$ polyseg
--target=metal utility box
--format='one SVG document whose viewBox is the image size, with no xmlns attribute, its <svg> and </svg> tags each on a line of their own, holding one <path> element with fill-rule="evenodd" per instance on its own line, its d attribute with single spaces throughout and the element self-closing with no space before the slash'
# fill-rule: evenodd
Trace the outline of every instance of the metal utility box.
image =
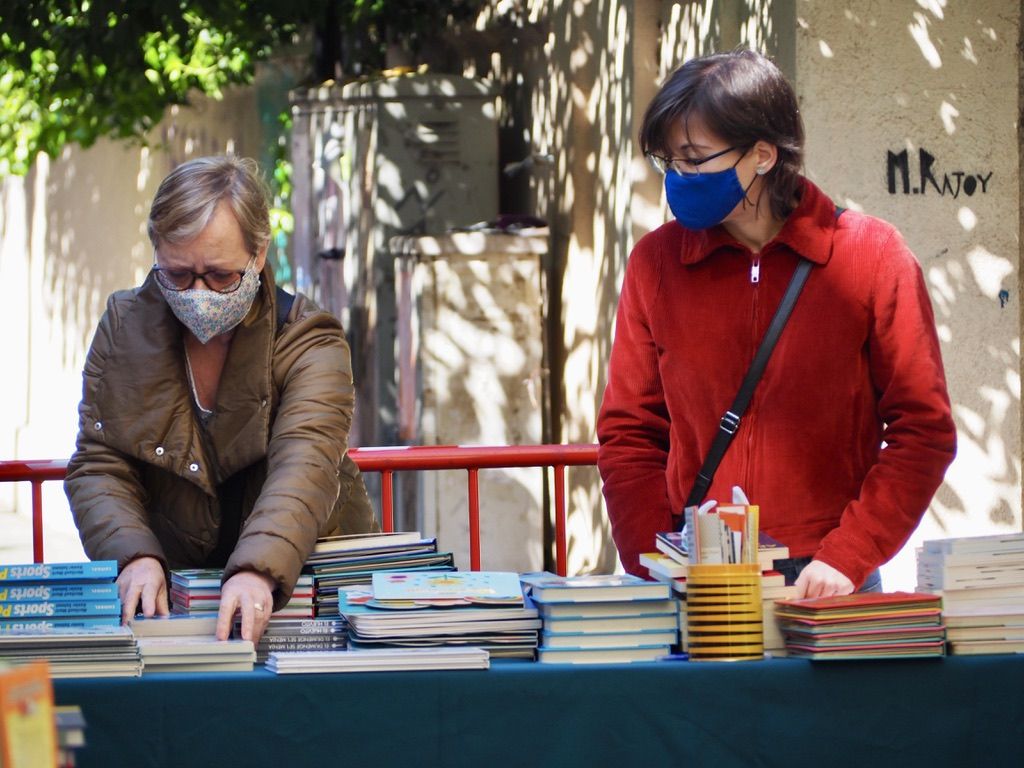
<svg viewBox="0 0 1024 768">
<path fill-rule="evenodd" d="M 428 445 L 520 445 L 544 443 L 547 381 L 544 321 L 546 310 L 545 260 L 549 249 L 547 228 L 522 234 L 458 233 L 437 237 L 397 237 L 389 246 L 398 257 L 399 429 L 405 441 Z M 544 473 L 538 468 L 482 469 L 479 476 L 482 524 L 482 560 L 495 570 L 534 571 L 543 569 Z M 454 552 L 469 552 L 466 472 L 423 472 L 417 492 L 417 528 L 434 533 Z"/>
<path fill-rule="evenodd" d="M 357 392 L 356 422 L 351 436 L 353 445 L 384 445 L 397 444 L 395 267 L 388 243 L 393 236 L 437 234 L 496 217 L 498 202 L 497 137 L 493 90 L 488 84 L 458 76 L 426 74 L 388 78 L 315 89 L 292 95 L 296 228 L 294 240 L 298 274 L 304 274 L 301 261 L 327 248 L 334 262 L 329 269 L 315 269 L 311 263 L 305 273 L 326 275 L 338 285 L 320 285 L 320 294 L 344 297 L 345 306 L 335 309 L 346 328 L 352 350 Z M 339 235 L 320 221 L 327 209 L 344 230 Z M 322 203 L 325 194 L 336 194 L 337 202 L 327 207 Z M 341 149 L 334 160 L 329 154 L 332 142 Z"/>
</svg>

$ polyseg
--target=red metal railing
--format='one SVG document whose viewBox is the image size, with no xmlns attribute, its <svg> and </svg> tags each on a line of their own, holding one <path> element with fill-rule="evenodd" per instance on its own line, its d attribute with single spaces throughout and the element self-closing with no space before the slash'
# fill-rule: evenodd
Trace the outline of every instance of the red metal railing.
<svg viewBox="0 0 1024 768">
<path fill-rule="evenodd" d="M 479 470 L 484 469 L 523 467 L 554 468 L 554 496 L 556 571 L 563 576 L 567 570 L 567 543 L 566 530 L 565 469 L 569 466 L 591 466 L 597 463 L 597 445 L 576 445 L 486 446 L 424 446 L 352 449 L 350 455 L 363 472 L 380 472 L 382 481 L 381 502 L 383 531 L 392 531 L 394 527 L 393 477 L 395 472 L 431 470 L 467 470 L 470 547 L 470 566 L 472 570 L 480 570 L 480 521 Z M 42 482 L 64 479 L 67 462 L 62 460 L 42 460 L 38 461 L 0 461 L 0 482 L 30 482 L 32 486 L 32 515 L 33 557 L 35 562 L 43 562 Z"/>
</svg>

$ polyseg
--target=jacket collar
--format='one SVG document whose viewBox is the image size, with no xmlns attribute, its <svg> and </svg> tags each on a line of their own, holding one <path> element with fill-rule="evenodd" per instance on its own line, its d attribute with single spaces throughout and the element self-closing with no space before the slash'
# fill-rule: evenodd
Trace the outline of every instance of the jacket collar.
<svg viewBox="0 0 1024 768">
<path fill-rule="evenodd" d="M 781 245 L 816 264 L 821 265 L 827 263 L 831 256 L 833 235 L 836 227 L 835 205 L 819 188 L 803 177 L 798 206 L 789 216 L 780 231 L 761 251 L 767 252 Z M 689 232 L 690 236 L 681 238 L 680 260 L 685 265 L 692 265 L 702 261 L 720 249 L 727 248 L 747 249 L 727 232 L 723 226 L 718 225 L 706 230 Z"/>
<path fill-rule="evenodd" d="M 167 468 L 199 485 L 206 492 L 214 495 L 216 486 L 232 474 L 266 457 L 272 402 L 271 360 L 276 328 L 275 285 L 269 267 L 261 275 L 261 287 L 253 306 L 236 330 L 219 384 L 215 415 L 205 434 L 195 415 L 185 365 L 182 326 L 173 315 L 151 274 L 137 290 L 113 332 L 102 376 L 106 380 L 97 393 L 98 413 L 116 414 L 117 430 L 107 430 L 107 437 L 118 450 L 150 464 L 158 445 L 169 460 Z M 189 468 L 194 462 L 200 466 L 196 472 Z"/>
</svg>

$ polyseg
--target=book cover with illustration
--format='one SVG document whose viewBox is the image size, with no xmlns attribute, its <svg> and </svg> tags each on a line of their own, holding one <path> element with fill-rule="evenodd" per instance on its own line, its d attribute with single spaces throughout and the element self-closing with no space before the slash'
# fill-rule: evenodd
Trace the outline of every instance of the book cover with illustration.
<svg viewBox="0 0 1024 768">
<path fill-rule="evenodd" d="M 50 678 L 49 665 L 44 661 L 34 661 L 18 667 L 6 667 L 0 663 L 0 766 L 56 766 L 57 754 L 57 739 L 54 709 L 53 687 Z"/>
<path fill-rule="evenodd" d="M 406 572 L 374 573 L 372 578 L 373 596 L 375 602 L 410 601 L 416 603 L 436 604 L 445 602 L 491 604 L 521 605 L 524 600 L 518 574 L 511 572 L 479 571 L 435 573 Z"/>
</svg>

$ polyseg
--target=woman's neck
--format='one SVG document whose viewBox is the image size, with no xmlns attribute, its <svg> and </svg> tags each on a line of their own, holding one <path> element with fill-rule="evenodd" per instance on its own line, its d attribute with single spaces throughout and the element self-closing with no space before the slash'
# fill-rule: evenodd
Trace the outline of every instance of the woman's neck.
<svg viewBox="0 0 1024 768">
<path fill-rule="evenodd" d="M 777 219 L 770 215 L 758 215 L 757 207 L 746 210 L 745 215 L 734 220 L 723 222 L 723 226 L 731 236 L 755 253 L 759 253 L 767 243 L 771 241 L 779 232 L 785 223 L 785 219 Z"/>
</svg>

